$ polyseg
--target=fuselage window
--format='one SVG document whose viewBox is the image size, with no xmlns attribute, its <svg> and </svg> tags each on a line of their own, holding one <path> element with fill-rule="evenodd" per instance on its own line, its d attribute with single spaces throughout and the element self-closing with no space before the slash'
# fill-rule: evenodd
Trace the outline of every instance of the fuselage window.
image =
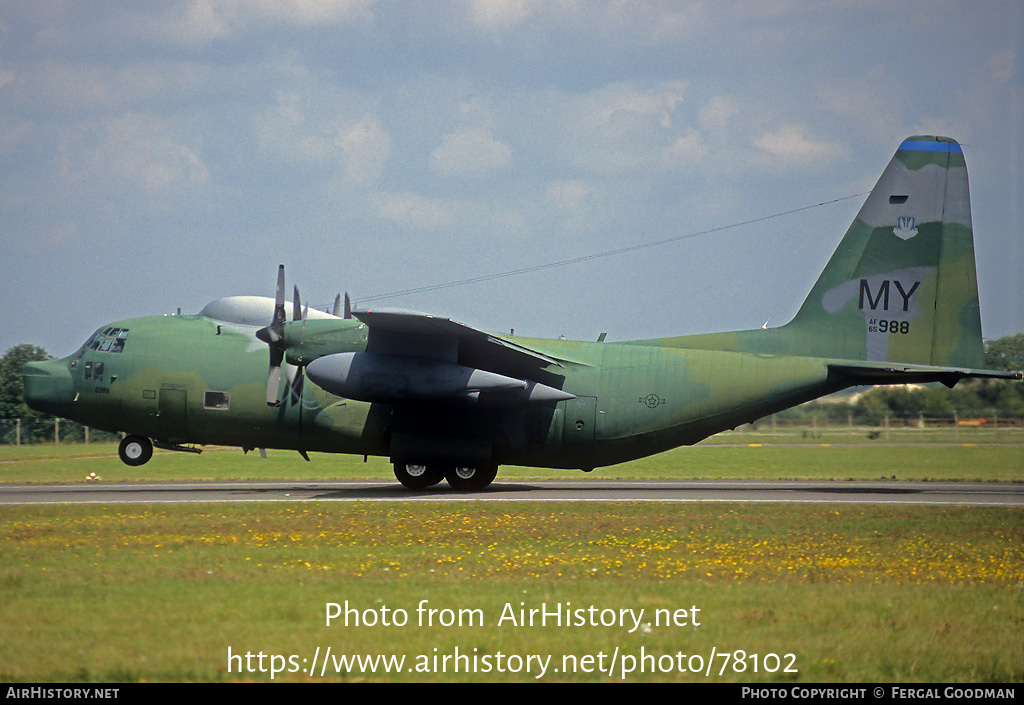
<svg viewBox="0 0 1024 705">
<path fill-rule="evenodd" d="M 209 391 L 205 392 L 204 406 L 208 409 L 225 410 L 229 409 L 229 396 L 227 392 Z"/>
</svg>

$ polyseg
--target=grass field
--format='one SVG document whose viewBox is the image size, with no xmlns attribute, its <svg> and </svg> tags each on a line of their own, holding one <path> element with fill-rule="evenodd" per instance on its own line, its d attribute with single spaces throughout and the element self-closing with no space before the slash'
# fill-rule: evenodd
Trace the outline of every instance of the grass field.
<svg viewBox="0 0 1024 705">
<path fill-rule="evenodd" d="M 1024 428 L 939 430 L 896 429 L 872 439 L 878 429 L 842 428 L 816 430 L 744 431 L 721 433 L 696 446 L 678 449 L 633 462 L 598 469 L 586 476 L 579 472 L 502 466 L 496 481 L 522 479 L 577 479 L 585 477 L 612 479 L 669 478 L 677 479 L 738 478 L 769 479 L 835 479 L 876 480 L 880 477 L 915 480 L 1024 481 Z M 117 461 L 115 444 L 66 445 L 0 446 L 0 483 L 31 483 L 82 482 L 91 471 L 108 481 L 140 481 L 224 479 L 365 479 L 393 481 L 391 466 L 386 458 L 319 454 L 311 454 L 312 462 L 306 463 L 295 451 L 269 451 L 267 459 L 235 448 L 211 448 L 198 455 L 157 450 L 151 463 L 133 469 Z"/>
<path fill-rule="evenodd" d="M 374 504 L 23 506 L 0 508 L 0 681 L 271 681 L 324 680 L 364 681 L 1020 682 L 1024 675 L 1024 509 L 849 505 L 639 504 Z M 593 477 L 746 477 L 1024 480 L 1024 450 L 1013 437 L 965 438 L 871 441 L 723 434 L 716 442 L 593 473 Z M 81 481 L 93 470 L 106 480 L 271 477 L 393 479 L 385 461 L 316 456 L 307 464 L 294 453 L 272 452 L 267 460 L 235 450 L 213 450 L 200 456 L 161 453 L 141 469 L 122 469 L 112 446 L 0 449 L 1 482 Z M 519 624 L 520 610 L 558 612 L 561 623 Z M 510 476 L 582 478 L 580 474 L 504 468 L 497 481 Z M 342 655 L 403 658 L 404 662 L 340 663 Z M 353 610 L 325 625 L 329 602 Z"/>
</svg>

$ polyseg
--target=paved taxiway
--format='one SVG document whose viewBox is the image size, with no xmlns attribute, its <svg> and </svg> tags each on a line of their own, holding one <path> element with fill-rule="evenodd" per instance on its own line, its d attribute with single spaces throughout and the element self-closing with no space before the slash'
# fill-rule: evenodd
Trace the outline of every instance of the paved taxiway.
<svg viewBox="0 0 1024 705">
<path fill-rule="evenodd" d="M 445 483 L 421 492 L 408 491 L 393 481 L 275 482 L 260 481 L 242 482 L 93 483 L 66 485 L 0 485 L 0 504 L 168 503 L 313 502 L 377 501 L 600 502 L 653 502 L 844 503 L 962 505 L 1024 507 L 1024 483 L 903 482 L 899 481 L 723 481 L 596 480 L 496 482 L 483 492 L 463 493 L 452 491 Z"/>
</svg>

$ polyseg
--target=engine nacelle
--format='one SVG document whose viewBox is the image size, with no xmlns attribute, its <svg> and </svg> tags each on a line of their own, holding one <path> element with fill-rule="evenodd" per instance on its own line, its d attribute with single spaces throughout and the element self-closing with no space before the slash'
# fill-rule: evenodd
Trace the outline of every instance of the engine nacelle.
<svg viewBox="0 0 1024 705">
<path fill-rule="evenodd" d="M 558 401 L 574 398 L 574 395 L 544 385 L 446 361 L 361 352 L 330 354 L 315 360 L 306 367 L 307 377 L 327 391 L 338 396 L 369 402 L 392 403 L 407 401 L 477 401 L 482 398 L 500 405 Z"/>
</svg>

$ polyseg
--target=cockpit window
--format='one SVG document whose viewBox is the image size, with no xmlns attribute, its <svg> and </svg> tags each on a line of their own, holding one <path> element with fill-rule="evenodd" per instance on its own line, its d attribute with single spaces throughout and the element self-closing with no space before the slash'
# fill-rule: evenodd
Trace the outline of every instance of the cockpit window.
<svg viewBox="0 0 1024 705">
<path fill-rule="evenodd" d="M 78 356 L 80 358 L 87 349 L 95 350 L 101 352 L 108 352 L 119 353 L 124 351 L 129 331 L 127 328 L 119 328 L 109 327 L 101 331 L 98 331 L 91 336 L 83 346 Z"/>
<path fill-rule="evenodd" d="M 83 355 L 87 349 L 93 349 L 93 345 L 95 340 L 100 336 L 98 332 L 92 335 L 83 345 L 79 351 L 77 356 L 80 360 Z"/>
</svg>

